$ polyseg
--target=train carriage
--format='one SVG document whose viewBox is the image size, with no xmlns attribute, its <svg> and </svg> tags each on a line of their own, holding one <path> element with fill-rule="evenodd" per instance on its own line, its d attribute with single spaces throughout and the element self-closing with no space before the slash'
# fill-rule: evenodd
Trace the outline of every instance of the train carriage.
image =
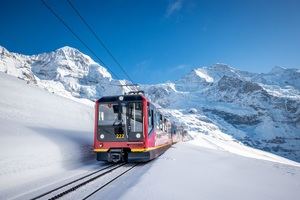
<svg viewBox="0 0 300 200">
<path fill-rule="evenodd" d="M 135 92 L 125 95 L 103 97 L 96 102 L 95 107 L 94 151 L 97 153 L 97 160 L 102 161 L 117 162 L 121 161 L 138 162 L 144 162 L 156 158 L 169 148 L 172 144 L 171 127 L 170 121 L 158 110 L 156 106 L 149 101 L 142 93 Z"/>
</svg>

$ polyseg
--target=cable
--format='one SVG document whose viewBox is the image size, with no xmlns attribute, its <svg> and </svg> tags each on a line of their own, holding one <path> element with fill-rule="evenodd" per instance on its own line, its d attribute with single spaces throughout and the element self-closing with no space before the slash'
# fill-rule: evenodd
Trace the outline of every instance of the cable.
<svg viewBox="0 0 300 200">
<path fill-rule="evenodd" d="M 75 37 L 77 39 L 94 55 L 102 64 L 104 66 L 118 79 L 121 79 L 106 65 L 105 64 L 94 52 L 90 47 L 89 49 L 89 46 L 81 39 L 80 38 L 62 18 L 45 2 L 45 0 L 40 0 L 49 11 L 64 25 Z"/>
<path fill-rule="evenodd" d="M 41 0 L 41 1 L 48 10 L 64 25 L 76 38 L 77 39 L 94 55 L 102 64 L 105 67 L 118 79 L 120 80 L 120 78 L 103 62 L 101 58 L 99 58 L 93 50 L 81 39 L 61 17 L 47 4 L 45 0 Z M 103 83 L 103 84 L 115 86 L 126 87 L 130 90 L 132 89 L 128 86 L 134 86 L 137 91 L 138 89 L 138 84 L 123 84 L 125 85 L 119 84 L 121 85 L 107 83 Z M 131 80 L 133 83 L 132 79 Z"/>
<path fill-rule="evenodd" d="M 100 38 L 95 32 L 80 13 L 79 11 L 73 4 L 70 0 L 67 0 L 68 3 L 75 12 L 79 17 L 83 23 L 84 23 L 94 36 L 100 44 L 107 52 L 118 66 L 123 72 L 129 80 L 133 83 L 135 82 L 131 78 L 126 71 L 117 60 L 112 54 L 110 50 L 108 48 Z"/>
</svg>

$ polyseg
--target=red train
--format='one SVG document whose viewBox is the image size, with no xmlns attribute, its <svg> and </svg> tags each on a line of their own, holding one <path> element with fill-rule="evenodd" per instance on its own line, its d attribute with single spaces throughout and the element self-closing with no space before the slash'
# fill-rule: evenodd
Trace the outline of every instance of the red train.
<svg viewBox="0 0 300 200">
<path fill-rule="evenodd" d="M 97 160 L 101 161 L 116 162 L 124 161 L 133 162 L 143 162 L 148 161 L 157 157 L 167 150 L 173 143 L 181 140 L 183 131 L 174 125 L 160 112 L 158 108 L 145 97 L 142 92 L 132 92 L 126 95 L 114 96 L 109 96 L 103 97 L 96 102 L 95 107 L 95 118 L 94 141 L 94 150 L 97 155 Z"/>
</svg>

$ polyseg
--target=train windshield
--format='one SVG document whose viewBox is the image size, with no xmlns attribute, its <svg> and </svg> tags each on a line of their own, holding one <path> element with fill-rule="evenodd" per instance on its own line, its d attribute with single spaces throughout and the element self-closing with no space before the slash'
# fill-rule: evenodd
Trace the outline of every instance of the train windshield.
<svg viewBox="0 0 300 200">
<path fill-rule="evenodd" d="M 114 103 L 110 103 L 106 104 L 100 104 L 99 107 L 99 126 L 108 126 L 115 125 L 115 126 L 124 124 L 125 126 L 126 122 L 126 109 L 125 105 L 113 104 Z"/>
<path fill-rule="evenodd" d="M 98 125 L 97 136 L 99 140 L 106 141 L 139 141 L 143 139 L 143 106 L 142 102 L 136 101 L 118 101 L 120 102 L 104 103 L 99 103 L 98 121 Z"/>
<path fill-rule="evenodd" d="M 99 105 L 99 120 L 98 125 L 100 129 L 99 130 L 108 134 L 111 133 L 119 134 L 122 133 L 127 135 L 131 133 L 143 133 L 143 121 L 142 102 L 125 102 L 119 103 L 115 103 L 104 103 Z"/>
</svg>

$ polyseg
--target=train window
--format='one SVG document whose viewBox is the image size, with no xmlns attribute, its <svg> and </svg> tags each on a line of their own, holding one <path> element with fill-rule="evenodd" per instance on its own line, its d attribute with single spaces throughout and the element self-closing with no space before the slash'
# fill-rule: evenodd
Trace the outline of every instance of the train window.
<svg viewBox="0 0 300 200">
<path fill-rule="evenodd" d="M 153 108 L 152 110 L 149 106 L 148 109 L 148 135 L 150 133 L 154 126 L 154 120 L 153 117 L 154 119 L 153 112 Z"/>
<path fill-rule="evenodd" d="M 126 109 L 123 105 L 122 107 L 122 111 L 120 111 L 116 108 L 118 108 L 118 104 L 100 104 L 99 107 L 99 126 L 103 126 L 112 125 L 115 123 L 118 123 L 125 124 L 126 120 L 126 116 L 125 118 L 126 113 Z M 121 114 L 121 118 L 117 116 L 120 114 Z"/>
<path fill-rule="evenodd" d="M 164 130 L 163 117 L 160 113 L 159 122 L 159 129 L 163 131 Z"/>
<path fill-rule="evenodd" d="M 132 102 L 128 103 L 128 114 L 130 126 L 130 132 L 142 132 L 143 130 L 143 124 L 142 107 L 142 103 L 141 103 Z"/>
<path fill-rule="evenodd" d="M 156 118 L 155 116 L 156 122 L 156 129 L 159 130 L 160 128 L 160 115 L 157 111 L 156 114 Z"/>
</svg>

